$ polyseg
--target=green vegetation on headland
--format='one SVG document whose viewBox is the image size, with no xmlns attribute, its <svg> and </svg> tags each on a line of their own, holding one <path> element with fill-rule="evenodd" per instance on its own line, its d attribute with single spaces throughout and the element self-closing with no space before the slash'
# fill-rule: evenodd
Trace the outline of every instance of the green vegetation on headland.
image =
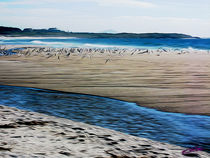
<svg viewBox="0 0 210 158">
<path fill-rule="evenodd" d="M 16 36 L 14 37 L 23 36 L 35 36 L 54 37 L 68 37 L 87 38 L 199 38 L 197 37 L 193 37 L 189 35 L 182 34 L 176 33 L 132 33 L 98 33 L 78 32 L 67 32 L 59 30 L 55 28 L 43 29 L 37 29 L 27 28 L 22 30 L 18 28 L 0 26 L 0 35 L 3 36 Z"/>
</svg>

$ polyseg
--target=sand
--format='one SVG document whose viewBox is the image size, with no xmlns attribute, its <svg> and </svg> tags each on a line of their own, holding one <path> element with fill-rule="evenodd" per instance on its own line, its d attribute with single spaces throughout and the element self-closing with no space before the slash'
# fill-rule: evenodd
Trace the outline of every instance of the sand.
<svg viewBox="0 0 210 158">
<path fill-rule="evenodd" d="M 70 92 L 89 94 L 108 97 L 137 103 L 142 106 L 170 112 L 175 112 L 191 114 L 210 115 L 210 53 L 207 51 L 196 50 L 176 51 L 171 50 L 167 52 L 151 51 L 144 53 L 133 52 L 131 50 L 121 54 L 117 51 L 107 52 L 103 53 L 99 51 L 92 53 L 83 52 L 81 53 L 73 53 L 68 57 L 64 54 L 53 51 L 30 55 L 25 51 L 22 55 L 4 56 L 0 56 L 0 84 L 32 87 L 58 90 Z M 50 57 L 49 53 L 54 53 L 58 55 Z"/>
<path fill-rule="evenodd" d="M 1 105 L 0 106 L 0 157 L 4 158 L 11 157 L 51 157 L 55 158 L 60 157 L 85 158 L 164 158 L 178 158 L 187 157 L 182 155 L 182 151 L 187 149 L 177 146 L 158 142 L 143 138 L 135 137 L 111 130 L 65 119 L 32 112 L 25 111 Z M 210 154 L 202 151 L 198 151 L 187 155 L 191 157 L 209 158 Z"/>
</svg>

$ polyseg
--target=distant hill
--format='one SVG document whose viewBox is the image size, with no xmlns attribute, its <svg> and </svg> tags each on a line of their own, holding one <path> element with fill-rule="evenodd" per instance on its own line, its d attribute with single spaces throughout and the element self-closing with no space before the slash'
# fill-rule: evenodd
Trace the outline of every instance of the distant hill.
<svg viewBox="0 0 210 158">
<path fill-rule="evenodd" d="M 22 30 L 18 28 L 8 27 L 4 27 L 0 26 L 0 35 L 5 35 L 12 34 L 21 33 L 22 31 Z"/>
<path fill-rule="evenodd" d="M 189 35 L 184 34 L 172 33 L 98 33 L 78 32 L 67 32 L 59 30 L 55 28 L 43 29 L 38 29 L 26 28 L 22 30 L 18 28 L 0 26 L 0 35 L 7 36 L 35 36 L 54 37 L 69 37 L 88 38 L 176 38 L 174 39 L 181 38 L 199 38 L 197 37 L 193 37 Z"/>
</svg>

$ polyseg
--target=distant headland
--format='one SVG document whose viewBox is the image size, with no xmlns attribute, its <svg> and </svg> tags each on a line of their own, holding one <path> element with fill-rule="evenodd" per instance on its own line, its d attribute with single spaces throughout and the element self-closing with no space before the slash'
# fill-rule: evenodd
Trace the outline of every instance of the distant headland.
<svg viewBox="0 0 210 158">
<path fill-rule="evenodd" d="M 99 33 L 79 32 L 68 32 L 60 30 L 56 28 L 42 29 L 38 29 L 26 28 L 22 30 L 19 28 L 12 27 L 8 27 L 0 26 L 0 35 L 3 36 L 13 36 L 17 37 L 22 36 L 35 36 L 54 37 L 68 37 L 87 38 L 172 38 L 176 39 L 183 38 L 200 38 L 198 37 L 194 37 L 189 35 L 177 33 Z"/>
</svg>

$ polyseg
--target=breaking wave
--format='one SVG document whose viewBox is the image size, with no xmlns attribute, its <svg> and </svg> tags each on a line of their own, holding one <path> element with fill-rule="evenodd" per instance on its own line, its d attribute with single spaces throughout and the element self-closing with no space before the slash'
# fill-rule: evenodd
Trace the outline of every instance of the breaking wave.
<svg viewBox="0 0 210 158">
<path fill-rule="evenodd" d="M 191 49 L 210 50 L 210 39 L 153 39 L 131 38 L 85 38 L 63 37 L 6 37 L 0 36 L 0 44 L 7 45 L 39 45 L 55 47 L 81 47 L 102 48 L 143 48 L 156 49 L 160 48 L 171 49 Z"/>
</svg>

